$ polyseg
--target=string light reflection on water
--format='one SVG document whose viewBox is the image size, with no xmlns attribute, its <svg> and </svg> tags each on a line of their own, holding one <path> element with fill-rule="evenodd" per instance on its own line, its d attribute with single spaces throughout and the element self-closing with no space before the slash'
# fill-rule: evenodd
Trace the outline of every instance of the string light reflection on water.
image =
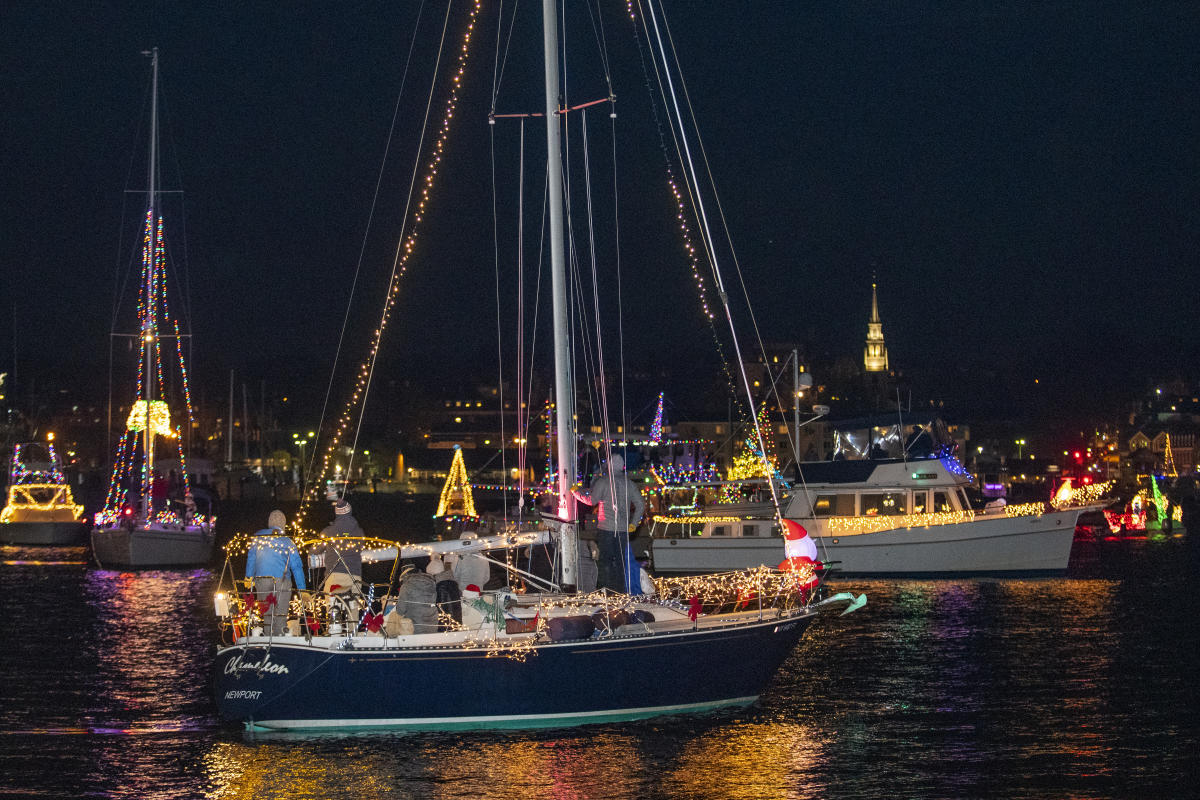
<svg viewBox="0 0 1200 800">
<path fill-rule="evenodd" d="M 210 693 L 215 634 L 212 572 L 103 572 L 78 563 L 74 554 L 6 550 L 0 576 L 0 610 L 13 633 L 0 650 L 0 689 L 7 712 L 0 719 L 0 795 L 195 798 L 444 798 L 517 797 L 541 800 L 596 798 L 862 798 L 1187 796 L 1184 780 L 1200 751 L 1194 677 L 1200 670 L 1194 564 L 1181 542 L 1167 542 L 1124 557 L 1097 574 L 1045 580 L 839 581 L 836 588 L 868 593 L 869 605 L 848 617 L 825 616 L 814 625 L 758 705 L 714 715 L 555 731 L 343 735 L 251 734 L 217 724 Z M 678 670 L 736 671 L 738 664 L 689 663 Z M 562 678 L 574 682 L 619 678 L 582 672 Z"/>
</svg>

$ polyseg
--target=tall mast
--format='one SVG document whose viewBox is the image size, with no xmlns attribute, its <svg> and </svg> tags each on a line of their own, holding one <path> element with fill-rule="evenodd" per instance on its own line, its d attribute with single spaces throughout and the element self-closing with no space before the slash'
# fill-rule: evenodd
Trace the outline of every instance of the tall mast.
<svg viewBox="0 0 1200 800">
<path fill-rule="evenodd" d="M 156 331 L 156 321 L 155 274 L 157 263 L 156 212 L 157 112 L 158 55 L 156 46 L 150 52 L 152 60 L 152 91 L 148 178 L 148 188 L 147 235 L 149 252 L 146 273 L 146 315 L 143 321 L 142 342 L 144 363 L 143 398 L 145 405 L 144 436 L 145 460 L 142 505 L 143 511 L 149 520 L 154 463 L 153 434 L 151 428 L 151 405 L 154 389 L 154 377 L 152 353 Z"/>
<path fill-rule="evenodd" d="M 793 408 L 795 439 L 794 444 L 794 455 L 798 469 L 800 461 L 800 423 L 799 416 L 800 388 L 798 362 L 798 350 L 793 348 L 792 355 L 793 377 Z"/>
<path fill-rule="evenodd" d="M 556 0 L 543 0 L 545 96 L 549 206 L 555 371 L 555 396 L 556 406 L 558 515 L 564 522 L 560 543 L 563 586 L 576 585 L 578 546 L 574 525 L 576 504 L 569 488 L 573 482 L 576 457 L 575 446 L 574 394 L 571 371 L 567 306 L 567 276 L 565 259 L 560 136 L 560 115 Z"/>
</svg>

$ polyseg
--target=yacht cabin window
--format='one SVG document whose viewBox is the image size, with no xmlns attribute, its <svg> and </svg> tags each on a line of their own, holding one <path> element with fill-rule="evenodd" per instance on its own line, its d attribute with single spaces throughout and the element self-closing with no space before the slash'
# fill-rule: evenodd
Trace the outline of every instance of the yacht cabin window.
<svg viewBox="0 0 1200 800">
<path fill-rule="evenodd" d="M 929 513 L 928 498 L 928 492 L 923 490 L 921 491 L 914 491 L 912 496 L 913 498 L 912 513 L 917 514 Z"/>
<path fill-rule="evenodd" d="M 847 517 L 855 515 L 855 496 L 852 492 L 847 494 L 823 494 L 816 497 L 813 506 L 813 517 Z"/>
<path fill-rule="evenodd" d="M 862 493 L 861 498 L 862 516 L 877 516 L 900 515 L 907 513 L 906 505 L 907 497 L 906 492 L 886 492 L 882 493 Z"/>
<path fill-rule="evenodd" d="M 742 537 L 755 537 L 759 536 L 759 525 L 755 524 L 743 524 L 741 531 Z"/>
<path fill-rule="evenodd" d="M 932 511 L 941 513 L 950 512 L 954 510 L 951 505 L 948 492 L 944 491 L 935 491 Z"/>
<path fill-rule="evenodd" d="M 725 525 L 717 525 L 712 528 L 711 532 L 711 536 L 716 537 L 724 537 L 729 535 L 729 527 Z"/>
</svg>

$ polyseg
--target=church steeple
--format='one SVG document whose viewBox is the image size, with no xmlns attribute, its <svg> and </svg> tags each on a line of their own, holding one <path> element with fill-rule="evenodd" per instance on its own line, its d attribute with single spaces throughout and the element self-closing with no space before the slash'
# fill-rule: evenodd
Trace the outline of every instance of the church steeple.
<svg viewBox="0 0 1200 800">
<path fill-rule="evenodd" d="M 882 323 L 879 316 L 875 281 L 872 285 L 872 306 L 871 315 L 868 325 L 868 332 L 864 354 L 864 368 L 866 372 L 885 372 L 889 369 L 887 350 L 885 346 L 882 331 Z"/>
</svg>

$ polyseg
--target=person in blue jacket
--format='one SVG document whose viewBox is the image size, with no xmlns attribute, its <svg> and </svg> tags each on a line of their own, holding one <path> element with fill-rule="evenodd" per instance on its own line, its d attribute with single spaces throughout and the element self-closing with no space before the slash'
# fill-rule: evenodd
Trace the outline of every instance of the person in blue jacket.
<svg viewBox="0 0 1200 800">
<path fill-rule="evenodd" d="M 256 598 L 260 604 L 266 603 L 263 628 L 272 635 L 282 634 L 286 628 L 288 609 L 290 604 L 293 580 L 297 590 L 306 592 L 306 586 L 303 565 L 298 549 L 292 539 L 283 533 L 286 523 L 285 515 L 279 510 L 273 510 L 268 517 L 267 528 L 260 530 L 254 535 L 247 553 L 246 579 L 253 580 Z"/>
</svg>

